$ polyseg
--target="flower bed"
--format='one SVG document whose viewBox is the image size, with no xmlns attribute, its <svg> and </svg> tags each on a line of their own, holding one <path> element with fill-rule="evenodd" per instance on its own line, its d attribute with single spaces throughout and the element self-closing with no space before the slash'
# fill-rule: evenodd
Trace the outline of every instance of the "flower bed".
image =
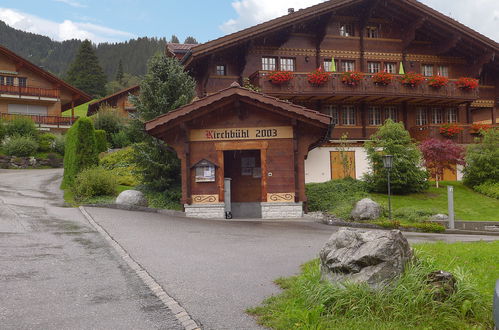
<svg viewBox="0 0 499 330">
<path fill-rule="evenodd" d="M 463 132 L 463 127 L 457 125 L 457 124 L 447 123 L 449 124 L 445 124 L 440 127 L 440 134 L 441 134 L 447 137 L 454 137 L 452 136 L 459 134 L 462 130 Z"/>
<path fill-rule="evenodd" d="M 280 85 L 288 82 L 294 78 L 293 73 L 289 71 L 276 71 L 269 73 L 268 78 L 271 83 L 278 85 Z"/>
<path fill-rule="evenodd" d="M 363 73 L 354 71 L 347 71 L 349 72 L 344 72 L 341 77 L 341 79 L 342 83 L 343 83 L 350 86 L 354 86 L 358 85 L 363 78 Z"/>
<path fill-rule="evenodd" d="M 381 85 L 387 85 L 391 83 L 393 79 L 394 76 L 388 72 L 382 71 L 383 72 L 378 72 L 373 75 L 372 78 L 374 84 Z"/>
<path fill-rule="evenodd" d="M 400 80 L 402 84 L 408 87 L 415 87 L 422 83 L 425 79 L 422 74 L 417 73 L 413 72 L 410 72 L 406 73 L 400 77 Z"/>
<path fill-rule="evenodd" d="M 442 87 L 447 86 L 449 80 L 447 77 L 436 75 L 437 76 L 433 76 L 428 79 L 428 85 L 433 88 L 438 89 Z"/>
<path fill-rule="evenodd" d="M 307 75 L 309 83 L 315 86 L 321 86 L 328 82 L 330 76 L 330 72 L 325 72 L 321 67 L 316 70 L 312 72 Z"/>
<path fill-rule="evenodd" d="M 471 129 L 471 133 L 480 133 L 481 130 L 486 131 L 492 128 L 492 125 L 488 124 L 484 124 L 476 123 L 477 124 L 472 124 Z"/>
<path fill-rule="evenodd" d="M 470 90 L 478 88 L 479 84 L 479 82 L 477 79 L 466 77 L 461 77 L 455 82 L 458 88 L 460 88 L 464 90 Z"/>
</svg>

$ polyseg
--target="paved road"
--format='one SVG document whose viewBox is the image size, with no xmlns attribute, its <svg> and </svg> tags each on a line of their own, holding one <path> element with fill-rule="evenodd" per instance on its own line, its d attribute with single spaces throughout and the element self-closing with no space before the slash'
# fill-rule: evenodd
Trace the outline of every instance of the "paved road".
<svg viewBox="0 0 499 330">
<path fill-rule="evenodd" d="M 240 222 L 205 220 L 178 218 L 153 213 L 133 212 L 100 208 L 86 208 L 87 212 L 138 262 L 155 278 L 157 282 L 189 312 L 194 319 L 206 329 L 254 329 L 258 328 L 253 318 L 244 313 L 247 308 L 259 305 L 265 298 L 279 292 L 273 282 L 277 277 L 295 275 L 299 270 L 299 265 L 315 257 L 325 242 L 336 228 L 313 222 L 284 222 L 279 223 L 259 222 Z M 405 236 L 412 242 L 445 240 L 450 241 L 496 240 L 498 237 L 409 233 Z"/>
<path fill-rule="evenodd" d="M 0 329 L 181 329 L 174 317 L 115 253 L 101 236 L 93 230 L 77 209 L 61 208 L 62 196 L 59 189 L 61 170 L 0 170 Z"/>
</svg>

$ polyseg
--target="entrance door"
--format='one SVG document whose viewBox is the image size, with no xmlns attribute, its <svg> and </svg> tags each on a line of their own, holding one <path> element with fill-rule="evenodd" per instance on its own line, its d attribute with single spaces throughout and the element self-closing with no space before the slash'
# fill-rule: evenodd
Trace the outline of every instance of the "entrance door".
<svg viewBox="0 0 499 330">
<path fill-rule="evenodd" d="M 455 163 L 454 165 L 450 166 L 453 168 L 451 169 L 445 168 L 443 174 L 443 178 L 440 178 L 440 181 L 457 181 L 457 171 Z M 435 181 L 435 177 L 432 177 L 431 180 L 434 181 Z"/>
<path fill-rule="evenodd" d="M 230 150 L 224 152 L 224 176 L 231 179 L 231 206 L 233 218 L 261 218 L 261 167 L 260 150 Z"/>
<path fill-rule="evenodd" d="M 330 153 L 331 163 L 331 179 L 341 179 L 347 177 L 356 178 L 355 173 L 355 151 L 347 151 L 342 153 L 338 151 L 333 151 Z"/>
</svg>

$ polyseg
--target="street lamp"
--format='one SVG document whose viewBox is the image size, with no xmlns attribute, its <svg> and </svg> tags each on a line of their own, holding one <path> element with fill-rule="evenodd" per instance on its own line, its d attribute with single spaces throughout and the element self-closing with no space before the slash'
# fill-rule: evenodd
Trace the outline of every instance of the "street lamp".
<svg viewBox="0 0 499 330">
<path fill-rule="evenodd" d="M 393 166 L 393 155 L 384 155 L 383 157 L 382 155 L 383 165 L 386 170 L 387 168 L 388 188 L 388 195 L 389 213 L 389 220 L 392 220 L 391 198 L 390 176 L 391 170 Z"/>
</svg>

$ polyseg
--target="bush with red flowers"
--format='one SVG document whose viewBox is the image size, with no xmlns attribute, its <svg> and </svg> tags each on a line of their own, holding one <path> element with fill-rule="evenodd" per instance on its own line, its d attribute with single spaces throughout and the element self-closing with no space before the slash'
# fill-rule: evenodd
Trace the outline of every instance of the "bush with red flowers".
<svg viewBox="0 0 499 330">
<path fill-rule="evenodd" d="M 372 81 L 373 79 L 374 84 L 381 85 L 386 85 L 390 84 L 393 79 L 394 75 L 385 71 L 375 73 L 372 77 Z"/>
<path fill-rule="evenodd" d="M 344 72 L 341 77 L 341 81 L 345 84 L 351 86 L 355 86 L 359 84 L 363 77 L 363 73 L 354 71 L 347 71 L 349 72 Z"/>
<path fill-rule="evenodd" d="M 449 80 L 448 78 L 443 76 L 437 75 L 433 76 L 428 79 L 428 85 L 433 88 L 437 89 L 445 86 L 448 84 Z"/>
<path fill-rule="evenodd" d="M 458 87 L 465 90 L 471 90 L 476 88 L 479 86 L 479 82 L 477 79 L 466 77 L 460 77 L 456 82 L 457 87 Z"/>
<path fill-rule="evenodd" d="M 473 132 L 478 133 L 483 130 L 484 131 L 486 131 L 492 128 L 492 125 L 487 124 L 483 124 L 477 123 L 476 124 L 472 124 L 471 129 Z"/>
<path fill-rule="evenodd" d="M 457 134 L 463 131 L 463 127 L 459 126 L 456 124 L 450 123 L 449 123 L 442 125 L 440 128 L 440 134 L 441 134 L 447 137 L 452 137 Z"/>
<path fill-rule="evenodd" d="M 271 83 L 279 85 L 282 84 L 286 83 L 293 79 L 293 73 L 289 71 L 274 71 L 270 73 L 269 72 L 268 78 Z"/>
<path fill-rule="evenodd" d="M 328 82 L 331 73 L 323 70 L 321 66 L 318 69 L 312 72 L 307 75 L 309 83 L 315 86 L 321 86 Z"/>
<path fill-rule="evenodd" d="M 415 87 L 423 82 L 424 82 L 425 79 L 422 74 L 417 73 L 413 72 L 408 72 L 401 76 L 400 79 L 402 84 L 408 87 Z"/>
</svg>

